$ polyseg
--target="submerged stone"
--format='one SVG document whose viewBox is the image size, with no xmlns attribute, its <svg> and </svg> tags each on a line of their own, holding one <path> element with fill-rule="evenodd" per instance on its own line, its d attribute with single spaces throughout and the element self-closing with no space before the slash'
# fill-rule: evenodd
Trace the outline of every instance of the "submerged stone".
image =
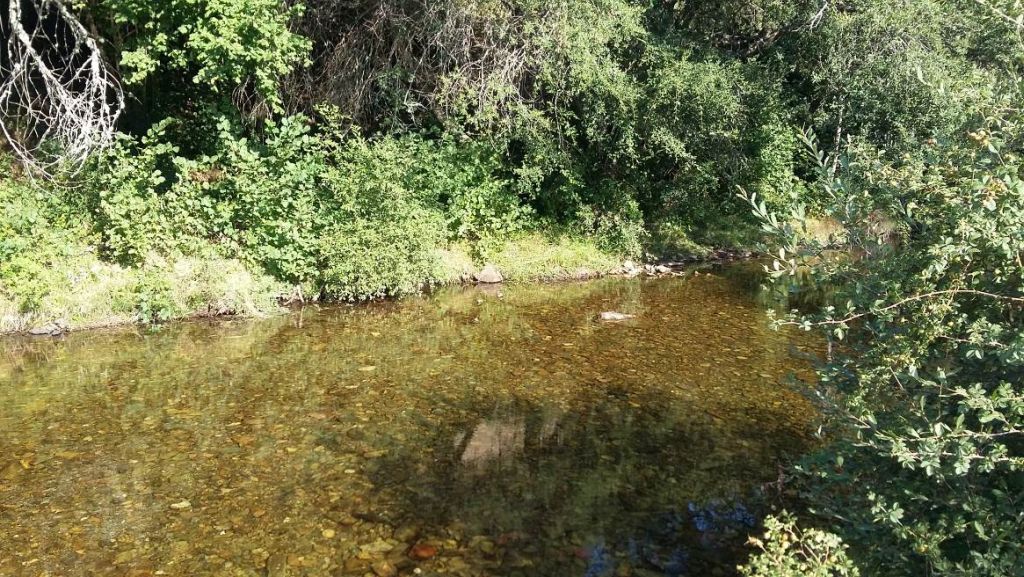
<svg viewBox="0 0 1024 577">
<path fill-rule="evenodd" d="M 423 543 L 418 543 L 412 547 L 409 552 L 409 556 L 413 559 L 422 561 L 430 559 L 436 556 L 438 552 L 437 548 L 429 544 Z"/>
</svg>

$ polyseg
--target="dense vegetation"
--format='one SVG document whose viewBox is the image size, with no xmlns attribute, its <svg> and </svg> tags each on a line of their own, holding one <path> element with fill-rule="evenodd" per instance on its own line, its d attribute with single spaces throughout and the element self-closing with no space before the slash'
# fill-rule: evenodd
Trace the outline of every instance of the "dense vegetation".
<svg viewBox="0 0 1024 577">
<path fill-rule="evenodd" d="M 762 553 L 744 570 L 753 575 L 1019 575 L 1024 567 L 1022 445 L 1024 190 L 1021 171 L 1022 6 L 1016 0 L 775 0 L 655 2 L 628 0 L 374 0 L 286 2 L 275 0 L 96 0 L 70 4 L 128 95 L 115 141 L 46 180 L 16 166 L 0 183 L 0 312 L 7 330 L 61 314 L 75 321 L 167 318 L 197 312 L 258 312 L 282 297 L 359 299 L 402 294 L 467 274 L 486 261 L 520 265 L 522 277 L 608 269 L 625 258 L 692 247 L 691 239 L 711 244 L 750 242 L 757 223 L 780 240 L 779 276 L 807 266 L 839 288 L 841 296 L 821 317 L 780 319 L 843 340 L 822 371 L 821 399 L 834 442 L 795 470 L 789 484 L 801 490 L 803 516 L 773 519 Z M 35 142 L 41 133 L 23 107 L 4 107 L 9 147 L 60 154 L 59 142 Z M 807 225 L 809 218 L 829 219 L 856 256 L 835 261 Z M 51 12 L 16 23 L 5 13 L 4 34 L 21 27 L 59 30 L 61 16 Z M 9 43 L 0 63 L 9 70 L 19 57 Z M 50 9 L 57 1 L 21 2 Z"/>
</svg>

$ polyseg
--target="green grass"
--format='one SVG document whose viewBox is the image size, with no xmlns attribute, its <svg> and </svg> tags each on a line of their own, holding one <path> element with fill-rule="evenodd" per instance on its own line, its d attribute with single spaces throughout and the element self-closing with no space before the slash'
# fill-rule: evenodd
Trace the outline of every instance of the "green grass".
<svg viewBox="0 0 1024 577">
<path fill-rule="evenodd" d="M 232 259 L 185 257 L 155 261 L 142 268 L 127 268 L 103 262 L 86 252 L 79 257 L 50 264 L 53 273 L 36 278 L 41 296 L 29 306 L 13 296 L 11 288 L 0 283 L 0 333 L 21 332 L 58 321 L 72 330 L 200 316 L 228 315 L 263 316 L 279 310 L 278 298 L 288 292 L 286 287 L 264 275 L 251 273 L 241 262 Z"/>
<path fill-rule="evenodd" d="M 25 288 L 0 281 L 0 333 L 16 333 L 59 321 L 72 330 L 216 315 L 264 316 L 280 310 L 278 303 L 281 298 L 292 293 L 293 289 L 261 273 L 254 272 L 237 260 L 218 257 L 211 250 L 208 256 L 151 257 L 143 267 L 124 267 L 101 260 L 87 244 L 78 244 L 59 260 L 46 263 L 31 279 L 39 296 L 28 303 L 17 296 Z M 494 264 L 510 282 L 565 280 L 591 277 L 609 273 L 621 266 L 621 259 L 598 248 L 594 242 L 569 236 L 529 233 L 501 243 L 493 243 L 486 256 L 472 257 L 468 245 L 462 244 L 438 250 L 439 269 L 434 279 L 424 279 L 424 283 L 449 284 L 471 281 L 473 274 L 487 262 Z"/>
<path fill-rule="evenodd" d="M 716 251 L 753 251 L 763 240 L 763 233 L 759 227 L 743 217 L 729 215 L 715 217 L 712 221 L 696 226 L 673 222 L 663 222 L 653 225 L 645 251 L 652 258 L 658 260 L 687 259 L 705 259 L 713 256 Z"/>
<path fill-rule="evenodd" d="M 505 278 L 510 281 L 556 280 L 586 278 L 609 273 L 620 267 L 623 262 L 621 258 L 600 249 L 594 241 L 567 235 L 548 235 L 537 233 L 530 233 L 515 238 L 503 243 L 488 253 L 486 260 L 495 265 Z"/>
</svg>

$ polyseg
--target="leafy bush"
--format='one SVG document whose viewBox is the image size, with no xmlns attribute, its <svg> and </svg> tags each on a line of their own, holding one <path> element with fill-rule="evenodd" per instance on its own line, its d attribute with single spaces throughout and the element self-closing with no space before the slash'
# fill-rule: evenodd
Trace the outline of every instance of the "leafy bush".
<svg viewBox="0 0 1024 577">
<path fill-rule="evenodd" d="M 61 276 L 68 273 L 59 266 L 84 248 L 81 243 L 85 235 L 85 226 L 65 221 L 50 203 L 47 193 L 26 183 L 9 180 L 0 180 L 0 291 L 13 301 L 19 312 L 29 312 L 39 307 Z"/>
<path fill-rule="evenodd" d="M 428 153 L 418 155 L 418 162 L 425 162 L 425 185 L 434 191 L 438 202 L 444 207 L 447 225 L 452 239 L 475 240 L 506 237 L 520 230 L 531 216 L 531 210 L 515 193 L 511 184 L 502 174 L 505 169 L 501 156 L 486 142 L 474 141 L 458 143 L 450 139 L 445 139 Z"/>
<path fill-rule="evenodd" d="M 334 164 L 325 176 L 329 222 L 319 243 L 323 290 L 329 296 L 350 300 L 399 295 L 413 292 L 436 277 L 439 264 L 437 250 L 446 239 L 445 218 L 428 185 L 432 182 L 418 166 L 416 157 L 398 140 L 388 139 L 372 142 L 356 137 L 339 148 L 333 158 Z M 415 138 L 410 140 L 412 151 L 427 145 Z"/>
<path fill-rule="evenodd" d="M 837 149 L 846 135 L 857 136 L 896 155 L 913 151 L 928 138 L 953 139 L 990 99 L 984 92 L 991 79 L 988 69 L 1001 59 L 1020 59 L 1020 42 L 1007 42 L 1000 47 L 1001 54 L 988 53 L 982 60 L 964 38 L 986 34 L 984 3 L 966 9 L 955 2 L 936 2 L 917 0 L 902 3 L 897 11 L 885 0 L 867 0 L 855 10 L 838 10 L 822 22 L 821 29 L 800 39 L 799 47 L 793 54 L 801 72 L 813 88 L 811 93 L 820 100 L 812 115 L 815 129 Z"/>
<path fill-rule="evenodd" d="M 324 154 L 325 142 L 310 134 L 306 117 L 292 116 L 267 125 L 261 139 L 250 139 L 241 134 L 238 127 L 224 118 L 219 124 L 219 144 L 217 152 L 194 161 L 179 158 L 176 162 L 181 178 L 175 189 L 176 202 L 182 211 L 200 217 L 182 232 L 223 244 L 228 252 L 263 268 L 274 277 L 293 284 L 311 283 L 317 276 L 317 240 L 324 226 L 322 179 L 327 168 Z"/>
<path fill-rule="evenodd" d="M 891 575 L 1009 575 L 1019 573 L 1024 557 L 1020 544 L 1021 511 L 1017 501 L 1022 489 L 1024 405 L 1020 388 L 1024 341 L 1019 315 L 1024 298 L 1024 226 L 1024 168 L 1021 164 L 1024 123 L 1012 103 L 1018 96 L 1008 89 L 1005 102 L 988 112 L 985 123 L 971 132 L 971 140 L 924 147 L 924 152 L 894 163 L 872 146 L 857 146 L 846 161 L 842 179 L 830 174 L 827 159 L 819 155 L 822 184 L 832 202 L 831 215 L 841 222 L 862 258 L 843 260 L 817 259 L 810 261 L 822 280 L 842 288 L 835 305 L 816 316 L 783 320 L 809 329 L 820 327 L 831 340 L 853 337 L 847 353 L 838 355 L 821 374 L 830 394 L 834 443 L 801 466 L 804 489 L 814 511 L 844 537 L 861 568 Z M 756 207 L 768 227 L 785 239 L 777 274 L 783 276 L 799 267 L 801 250 L 794 240 L 796 229 Z M 869 225 L 879 214 L 893 221 L 892 229 L 907 231 L 896 238 Z M 805 211 L 797 210 L 791 217 L 800 222 Z"/>
<path fill-rule="evenodd" d="M 766 532 L 762 538 L 751 538 L 750 542 L 757 550 L 751 562 L 739 570 L 742 576 L 749 577 L 856 577 L 860 574 L 847 555 L 847 547 L 837 535 L 814 529 L 802 529 L 798 527 L 794 518 L 786 512 L 778 517 L 770 517 L 765 520 Z"/>
<path fill-rule="evenodd" d="M 353 221 L 340 224 L 330 230 L 321 241 L 321 251 L 324 262 L 323 277 L 323 289 L 326 294 L 335 298 L 354 300 L 402 295 L 417 292 L 427 283 L 437 279 L 439 263 L 437 248 L 443 237 L 443 221 L 438 213 L 419 208 L 408 210 L 396 218 L 357 218 Z"/>
<path fill-rule="evenodd" d="M 145 81 L 164 87 L 179 85 L 179 90 L 187 90 L 177 79 L 183 74 L 193 89 L 225 94 L 251 83 L 253 91 L 276 109 L 282 105 L 278 89 L 278 81 L 307 60 L 310 47 L 310 41 L 289 31 L 288 22 L 302 13 L 301 4 L 286 9 L 278 0 L 167 0 L 157 10 L 148 0 L 105 0 L 96 11 L 101 22 L 113 30 L 126 30 L 128 34 L 108 34 L 111 38 L 127 41 L 120 46 L 122 68 L 127 72 L 126 79 L 130 85 L 142 85 Z"/>
</svg>

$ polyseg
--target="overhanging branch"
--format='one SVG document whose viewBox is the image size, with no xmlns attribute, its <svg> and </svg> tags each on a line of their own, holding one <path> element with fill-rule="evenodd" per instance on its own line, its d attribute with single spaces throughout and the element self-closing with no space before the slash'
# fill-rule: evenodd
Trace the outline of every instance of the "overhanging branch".
<svg viewBox="0 0 1024 577">
<path fill-rule="evenodd" d="M 78 170 L 94 150 L 108 144 L 114 136 L 116 121 L 124 106 L 124 95 L 119 83 L 104 62 L 96 41 L 60 0 L 10 0 L 6 16 L 9 33 L 6 40 L 7 56 L 0 79 L 0 130 L 15 154 L 34 176 L 52 177 L 58 169 Z"/>
</svg>

